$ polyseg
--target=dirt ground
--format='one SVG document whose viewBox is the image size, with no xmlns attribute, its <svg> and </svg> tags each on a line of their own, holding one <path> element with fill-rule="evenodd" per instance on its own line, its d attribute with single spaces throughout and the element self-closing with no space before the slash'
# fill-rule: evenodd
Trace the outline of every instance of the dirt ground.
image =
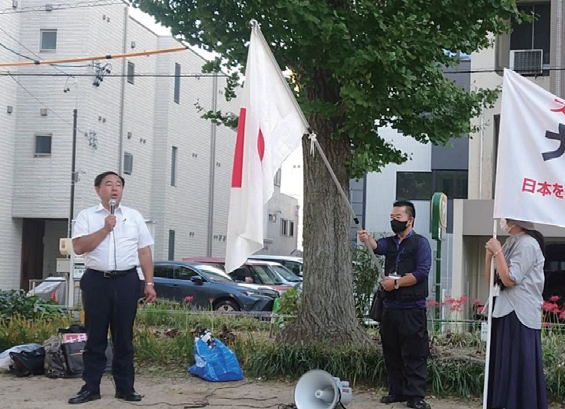
<svg viewBox="0 0 565 409">
<path fill-rule="evenodd" d="M 155 409 L 186 408 L 195 408 L 199 407 L 232 409 L 249 408 L 284 408 L 285 404 L 293 403 L 294 384 L 279 382 L 265 382 L 248 378 L 240 382 L 220 383 L 210 383 L 190 375 L 175 377 L 139 375 L 136 380 L 136 390 L 144 396 L 142 402 L 134 403 L 119 401 L 113 397 L 114 390 L 111 378 L 104 377 L 101 387 L 102 399 L 78 406 L 85 409 L 131 408 L 135 406 L 150 407 Z M 4 409 L 67 409 L 71 406 L 67 402 L 68 398 L 79 390 L 82 384 L 82 379 L 52 379 L 42 376 L 37 376 L 26 378 L 18 378 L 3 372 L 0 376 L 0 407 Z M 407 407 L 401 403 L 385 405 L 378 402 L 383 391 L 364 390 L 353 388 L 353 400 L 346 409 L 403 408 Z M 475 401 L 469 402 L 429 397 L 427 399 L 433 409 L 446 409 L 481 408 L 481 402 Z M 556 409 L 561 407 L 552 405 L 550 409 Z M 207 403 L 206 407 L 201 405 Z"/>
</svg>

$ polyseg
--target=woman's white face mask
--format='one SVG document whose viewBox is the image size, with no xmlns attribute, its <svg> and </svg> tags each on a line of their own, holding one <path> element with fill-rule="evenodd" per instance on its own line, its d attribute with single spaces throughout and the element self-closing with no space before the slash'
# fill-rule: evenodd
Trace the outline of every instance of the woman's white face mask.
<svg viewBox="0 0 565 409">
<path fill-rule="evenodd" d="M 505 219 L 500 219 L 500 227 L 502 230 L 503 231 L 508 234 L 514 225 L 508 225 L 507 220 Z"/>
</svg>

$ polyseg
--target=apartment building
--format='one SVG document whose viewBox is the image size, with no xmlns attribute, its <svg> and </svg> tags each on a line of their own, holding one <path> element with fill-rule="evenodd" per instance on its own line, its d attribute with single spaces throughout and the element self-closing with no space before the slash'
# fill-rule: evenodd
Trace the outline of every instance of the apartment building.
<svg viewBox="0 0 565 409">
<path fill-rule="evenodd" d="M 201 67 L 206 60 L 190 49 L 184 51 L 148 56 L 83 61 L 56 65 L 40 65 L 0 68 L 0 125 L 4 132 L 1 166 L 2 171 L 0 218 L 0 288 L 27 288 L 30 279 L 39 279 L 55 273 L 60 238 L 68 237 L 69 223 L 81 210 L 99 203 L 92 184 L 96 175 L 107 170 L 118 171 L 125 179 L 124 205 L 134 207 L 142 213 L 155 239 L 154 259 L 177 259 L 187 256 L 223 256 L 225 250 L 232 158 L 236 131 L 202 119 L 200 110 L 218 109 L 224 112 L 238 112 L 237 101 L 226 102 L 223 93 L 226 77 L 201 74 Z M 50 60 L 88 56 L 107 55 L 182 47 L 174 38 L 157 34 L 130 15 L 129 3 L 121 0 L 54 3 L 49 4 L 36 0 L 0 0 L 0 62 Z M 295 206 L 286 204 L 280 211 L 284 219 L 295 221 Z M 76 110 L 76 142 L 73 146 L 74 114 Z"/>
</svg>

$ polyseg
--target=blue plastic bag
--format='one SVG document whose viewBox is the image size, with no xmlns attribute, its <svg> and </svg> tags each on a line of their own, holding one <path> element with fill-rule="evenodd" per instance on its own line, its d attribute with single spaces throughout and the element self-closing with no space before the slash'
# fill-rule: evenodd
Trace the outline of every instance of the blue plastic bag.
<svg viewBox="0 0 565 409">
<path fill-rule="evenodd" d="M 210 346 L 201 338 L 196 338 L 194 345 L 195 364 L 188 369 L 190 373 L 206 380 L 214 382 L 235 381 L 243 379 L 243 374 L 235 353 L 226 346 L 218 339 L 214 339 L 214 343 Z"/>
</svg>

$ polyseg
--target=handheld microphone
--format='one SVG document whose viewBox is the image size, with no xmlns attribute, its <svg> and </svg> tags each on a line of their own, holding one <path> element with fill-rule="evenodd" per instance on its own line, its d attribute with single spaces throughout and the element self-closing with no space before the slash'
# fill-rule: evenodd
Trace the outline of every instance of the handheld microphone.
<svg viewBox="0 0 565 409">
<path fill-rule="evenodd" d="M 110 199 L 108 203 L 110 207 L 110 213 L 113 215 L 115 212 L 115 210 L 117 203 L 118 202 L 114 199 Z"/>
</svg>

